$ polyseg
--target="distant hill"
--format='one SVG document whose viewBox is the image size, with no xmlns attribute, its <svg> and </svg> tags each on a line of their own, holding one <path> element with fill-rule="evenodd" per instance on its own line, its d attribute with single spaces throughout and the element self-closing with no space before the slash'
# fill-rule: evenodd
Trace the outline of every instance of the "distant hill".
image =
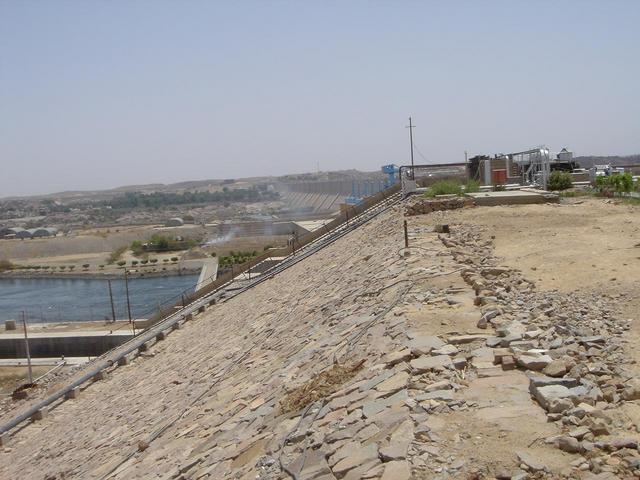
<svg viewBox="0 0 640 480">
<path fill-rule="evenodd" d="M 582 156 L 574 157 L 574 160 L 577 161 L 582 168 L 588 168 L 594 165 L 609 164 L 616 166 L 629 165 L 635 165 L 640 164 L 640 153 L 635 155 L 623 156 Z"/>
<path fill-rule="evenodd" d="M 155 183 L 151 184 L 129 185 L 103 190 L 86 190 L 66 191 L 40 195 L 28 196 L 16 196 L 0 198 L 1 201 L 18 200 L 36 200 L 52 199 L 70 201 L 105 200 L 126 192 L 151 193 L 161 192 L 166 193 L 181 193 L 185 191 L 206 190 L 211 187 L 223 185 L 241 185 L 245 188 L 250 185 L 279 182 L 335 180 L 349 180 L 356 179 L 377 180 L 385 177 L 378 171 L 372 172 L 365 172 L 353 170 L 348 170 L 295 174 L 276 177 L 274 176 L 252 177 L 233 179 L 213 179 L 186 181 L 168 184 Z"/>
</svg>

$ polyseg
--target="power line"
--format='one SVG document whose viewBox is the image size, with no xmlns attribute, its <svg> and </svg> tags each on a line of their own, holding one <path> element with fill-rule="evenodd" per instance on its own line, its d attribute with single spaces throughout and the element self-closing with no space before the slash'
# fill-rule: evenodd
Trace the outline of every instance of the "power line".
<svg viewBox="0 0 640 480">
<path fill-rule="evenodd" d="M 429 163 L 429 161 L 425 155 L 423 154 L 415 143 L 414 141 L 414 148 L 424 160 L 428 163 Z"/>
</svg>

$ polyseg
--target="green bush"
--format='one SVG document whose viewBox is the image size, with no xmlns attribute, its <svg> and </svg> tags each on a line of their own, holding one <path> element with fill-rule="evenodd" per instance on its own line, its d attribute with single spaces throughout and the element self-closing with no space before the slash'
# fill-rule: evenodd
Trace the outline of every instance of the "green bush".
<svg viewBox="0 0 640 480">
<path fill-rule="evenodd" d="M 154 259 L 150 259 L 149 261 L 154 264 L 158 262 L 158 259 L 156 258 L 152 258 Z"/>
<path fill-rule="evenodd" d="M 90 266 L 90 264 L 84 264 L 82 266 L 84 269 L 88 269 Z"/>
<path fill-rule="evenodd" d="M 75 269 L 75 265 L 71 265 L 67 268 L 71 271 L 73 271 Z"/>
<path fill-rule="evenodd" d="M 142 244 L 142 242 L 138 240 L 132 242 L 131 247 L 132 252 L 133 250 L 134 255 L 140 255 L 142 254 L 144 250 Z"/>
<path fill-rule="evenodd" d="M 462 193 L 461 186 L 458 182 L 448 180 L 444 180 L 435 183 L 429 187 L 427 192 L 425 196 L 432 198 L 439 195 L 459 195 Z"/>
<path fill-rule="evenodd" d="M 131 263 L 132 266 L 136 266 L 139 262 L 136 260 L 132 260 Z"/>
<path fill-rule="evenodd" d="M 629 192 L 633 190 L 633 176 L 629 173 L 618 173 L 608 176 L 602 176 L 596 177 L 596 186 L 600 192 L 604 194 L 614 191 L 618 193 Z"/>
<path fill-rule="evenodd" d="M 144 259 L 139 262 L 143 265 L 144 265 L 148 264 L 149 260 L 145 259 Z"/>
<path fill-rule="evenodd" d="M 480 190 L 480 182 L 476 180 L 467 180 L 467 181 L 464 185 L 464 192 L 467 193 L 479 192 Z"/>
<path fill-rule="evenodd" d="M 126 261 L 120 260 L 122 261 L 118 261 L 117 264 L 118 266 L 122 267 L 126 265 Z"/>
<path fill-rule="evenodd" d="M 175 263 L 176 262 L 178 262 L 179 258 L 177 257 L 171 257 L 171 261 Z"/>
<path fill-rule="evenodd" d="M 556 191 L 568 189 L 572 187 L 572 176 L 569 172 L 559 171 L 552 171 L 547 186 L 549 191 L 550 190 Z"/>
</svg>

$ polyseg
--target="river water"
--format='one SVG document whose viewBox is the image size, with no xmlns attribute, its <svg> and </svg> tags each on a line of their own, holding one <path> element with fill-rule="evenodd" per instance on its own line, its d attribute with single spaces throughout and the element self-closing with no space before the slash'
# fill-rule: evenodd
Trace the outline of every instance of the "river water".
<svg viewBox="0 0 640 480">
<path fill-rule="evenodd" d="M 34 278 L 30 279 L 18 278 L 0 278 L 0 321 L 21 318 L 22 311 L 26 312 L 29 322 L 55 322 L 100 320 L 111 319 L 112 314 L 107 280 L 100 279 L 58 278 Z M 197 279 L 197 275 L 129 278 L 129 292 L 131 308 L 133 318 L 148 318 L 159 306 L 172 304 L 179 300 L 182 292 L 192 292 Z M 116 319 L 127 319 L 128 315 L 124 279 L 111 279 Z"/>
</svg>

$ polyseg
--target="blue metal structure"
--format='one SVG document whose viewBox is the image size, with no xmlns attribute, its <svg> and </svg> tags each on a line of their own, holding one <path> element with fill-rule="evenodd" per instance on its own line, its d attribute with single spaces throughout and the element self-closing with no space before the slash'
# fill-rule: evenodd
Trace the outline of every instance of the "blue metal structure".
<svg viewBox="0 0 640 480">
<path fill-rule="evenodd" d="M 384 166 L 381 168 L 382 172 L 388 175 L 388 177 L 385 183 L 387 188 L 394 185 L 398 180 L 396 176 L 399 172 L 399 167 L 394 164 L 390 164 Z"/>
<path fill-rule="evenodd" d="M 393 164 L 389 164 L 381 167 L 383 173 L 387 174 L 388 178 L 384 182 L 372 181 L 365 181 L 363 182 L 354 180 L 352 183 L 352 191 L 350 196 L 345 199 L 345 203 L 348 205 L 357 205 L 361 203 L 365 197 L 375 194 L 394 185 L 398 180 L 399 167 Z"/>
</svg>

